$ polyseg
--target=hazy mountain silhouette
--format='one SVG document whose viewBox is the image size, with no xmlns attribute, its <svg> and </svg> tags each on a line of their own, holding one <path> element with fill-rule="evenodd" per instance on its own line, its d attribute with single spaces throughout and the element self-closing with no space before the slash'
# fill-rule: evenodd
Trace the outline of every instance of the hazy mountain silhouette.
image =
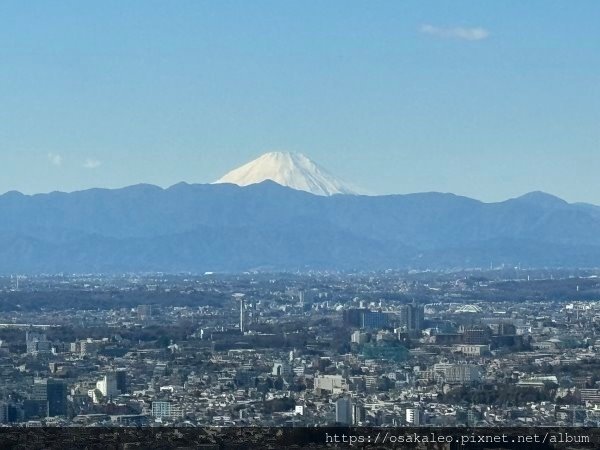
<svg viewBox="0 0 600 450">
<path fill-rule="evenodd" d="M 170 272 L 236 271 L 260 268 L 267 270 L 296 269 L 349 269 L 485 267 L 490 263 L 529 266 L 600 266 L 600 208 L 586 204 L 571 204 L 547 194 L 536 192 L 498 203 L 487 203 L 451 194 L 431 193 L 379 196 L 340 195 L 319 196 L 281 186 L 270 181 L 244 187 L 228 184 L 193 185 L 181 183 L 165 189 L 149 185 L 137 185 L 121 189 L 94 189 L 71 193 L 56 192 L 31 196 L 10 192 L 0 196 L 0 273 L 161 271 Z"/>
</svg>

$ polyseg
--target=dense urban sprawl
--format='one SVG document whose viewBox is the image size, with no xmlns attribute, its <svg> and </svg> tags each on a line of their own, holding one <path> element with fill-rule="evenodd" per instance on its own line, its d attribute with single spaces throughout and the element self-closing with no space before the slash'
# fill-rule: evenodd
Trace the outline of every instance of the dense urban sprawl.
<svg viewBox="0 0 600 450">
<path fill-rule="evenodd" d="M 598 272 L 503 269 L 460 272 L 422 272 L 262 274 L 175 276 L 162 275 L 1 277 L 0 281 L 0 423 L 13 426 L 255 426 L 373 425 L 394 426 L 600 425 L 600 300 Z"/>
</svg>

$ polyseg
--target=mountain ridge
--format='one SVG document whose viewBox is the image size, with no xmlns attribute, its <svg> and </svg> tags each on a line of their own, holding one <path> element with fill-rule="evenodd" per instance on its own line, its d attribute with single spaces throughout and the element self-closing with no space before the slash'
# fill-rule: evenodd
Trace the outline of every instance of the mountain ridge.
<svg viewBox="0 0 600 450">
<path fill-rule="evenodd" d="M 241 189 L 253 186 L 257 186 L 261 185 L 266 186 L 271 185 L 312 195 L 316 195 L 309 192 L 297 190 L 280 184 L 272 180 L 264 180 L 264 181 L 245 186 L 236 185 L 235 183 L 192 183 L 183 181 L 164 187 L 150 183 L 139 183 L 115 188 L 105 187 L 97 187 L 87 188 L 70 191 L 64 191 L 58 190 L 47 192 L 41 192 L 29 194 L 16 190 L 11 190 L 0 194 L 0 198 L 5 197 L 12 197 L 16 198 L 45 196 L 59 194 L 69 195 L 93 191 L 112 192 L 117 191 L 138 190 L 147 187 L 153 190 L 160 191 L 169 191 L 181 187 L 203 186 L 208 188 L 216 185 L 229 186 L 233 189 Z M 465 195 L 450 192 L 436 191 L 431 191 L 399 193 L 368 195 L 373 198 L 398 197 L 433 195 L 446 196 L 466 199 L 483 204 L 498 204 L 513 201 L 518 201 L 533 198 L 538 195 L 555 199 L 566 205 L 572 205 L 593 208 L 600 208 L 600 205 L 586 202 L 569 202 L 553 194 L 547 193 L 543 191 L 534 190 L 515 197 L 508 198 L 504 200 L 490 201 L 485 201 Z M 357 194 L 351 195 L 366 197 L 367 195 Z"/>
<path fill-rule="evenodd" d="M 242 271 L 260 267 L 281 270 L 329 269 L 336 270 L 365 270 L 395 268 L 488 267 L 490 259 L 499 264 L 530 266 L 585 267 L 600 266 L 600 216 L 595 208 L 565 202 L 558 207 L 543 201 L 538 204 L 532 198 L 489 203 L 453 194 L 432 192 L 383 196 L 339 195 L 319 196 L 285 187 L 269 180 L 245 187 L 228 184 L 177 184 L 166 188 L 150 185 L 138 185 L 117 189 L 93 189 L 68 193 L 54 193 L 18 196 L 13 193 L 0 195 L 0 273 L 117 272 L 161 271 L 166 272 Z"/>
</svg>

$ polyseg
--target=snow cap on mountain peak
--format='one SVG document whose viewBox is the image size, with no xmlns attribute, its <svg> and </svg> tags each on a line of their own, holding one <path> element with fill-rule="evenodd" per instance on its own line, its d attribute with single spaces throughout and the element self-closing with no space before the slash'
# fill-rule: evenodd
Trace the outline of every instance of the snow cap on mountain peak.
<svg viewBox="0 0 600 450">
<path fill-rule="evenodd" d="M 336 194 L 357 194 L 356 190 L 346 183 L 331 174 L 304 155 L 299 153 L 285 152 L 269 152 L 246 164 L 229 172 L 214 183 L 231 183 L 241 186 L 245 186 L 270 180 L 284 186 L 318 195 L 328 196 Z"/>
</svg>

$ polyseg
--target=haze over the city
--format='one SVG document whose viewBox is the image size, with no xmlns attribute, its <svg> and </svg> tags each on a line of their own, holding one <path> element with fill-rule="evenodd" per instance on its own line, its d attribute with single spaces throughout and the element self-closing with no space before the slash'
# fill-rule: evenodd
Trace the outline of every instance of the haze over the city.
<svg viewBox="0 0 600 450">
<path fill-rule="evenodd" d="M 124 186 L 143 182 L 166 186 L 182 181 L 206 184 L 268 151 L 302 152 L 348 182 L 374 194 L 434 191 L 449 192 L 495 202 L 539 189 L 568 200 L 600 204 L 600 30 L 600 4 L 589 0 L 570 4 L 543 1 L 490 3 L 380 2 L 375 6 L 359 2 L 178 2 L 176 7 L 155 1 L 86 3 L 8 1 L 0 5 L 0 163 L 0 192 L 17 190 L 28 193 Z"/>
</svg>

